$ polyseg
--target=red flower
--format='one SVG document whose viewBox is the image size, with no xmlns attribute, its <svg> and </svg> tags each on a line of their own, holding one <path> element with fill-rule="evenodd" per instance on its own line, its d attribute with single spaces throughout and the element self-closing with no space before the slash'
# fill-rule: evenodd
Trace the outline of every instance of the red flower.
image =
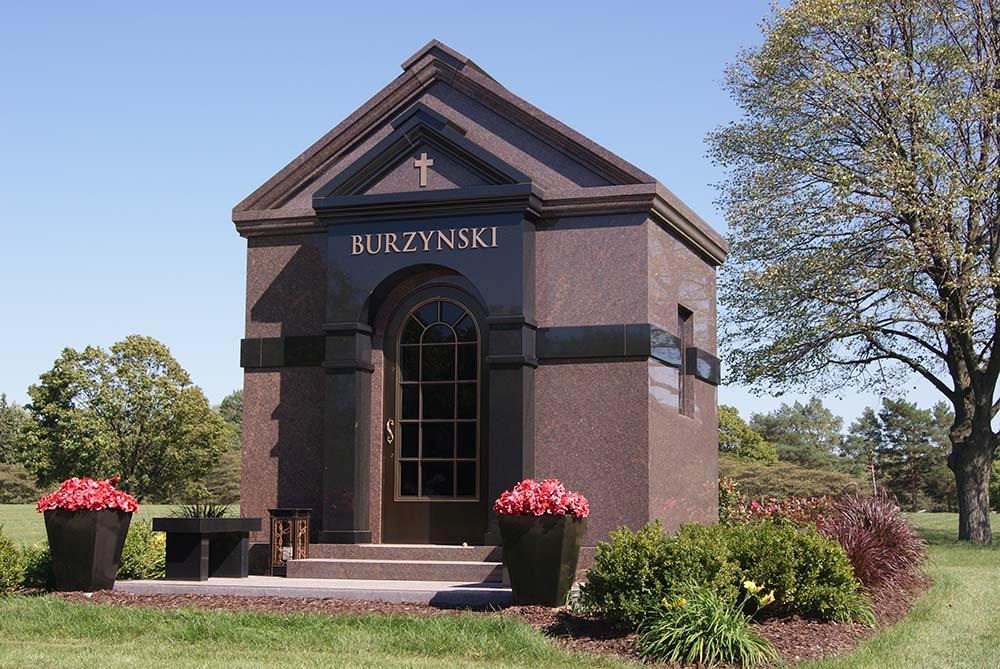
<svg viewBox="0 0 1000 669">
<path fill-rule="evenodd" d="M 79 478 L 75 477 L 65 480 L 57 491 L 44 496 L 36 503 L 36 511 L 41 512 L 60 509 L 75 511 L 80 510 L 93 510 L 116 509 L 130 513 L 138 510 L 137 500 L 130 495 L 114 488 L 114 484 L 120 481 L 120 476 L 117 475 L 107 480 L 95 480 L 87 477 Z"/>
<path fill-rule="evenodd" d="M 525 479 L 517 484 L 510 490 L 504 491 L 494 503 L 493 510 L 500 515 L 531 515 L 535 516 L 548 515 L 571 515 L 582 518 L 589 516 L 589 501 L 582 495 L 568 491 L 558 479 L 548 479 L 538 482 L 531 479 Z"/>
</svg>

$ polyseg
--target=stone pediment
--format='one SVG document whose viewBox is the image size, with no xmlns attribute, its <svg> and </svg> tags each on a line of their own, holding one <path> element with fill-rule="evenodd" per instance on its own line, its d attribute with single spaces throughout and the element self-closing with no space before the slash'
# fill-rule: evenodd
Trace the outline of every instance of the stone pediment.
<svg viewBox="0 0 1000 669">
<path fill-rule="evenodd" d="M 539 220 L 610 213 L 645 213 L 719 264 L 728 252 L 725 240 L 656 179 L 509 91 L 472 60 L 434 39 L 402 64 L 403 72 L 234 208 L 233 220 L 242 236 L 311 233 L 323 230 L 331 222 L 395 216 L 405 210 L 419 216 L 446 209 L 454 213 L 528 207 Z M 423 156 L 435 163 L 427 168 L 425 185 L 420 185 L 421 170 L 413 164 Z"/>
<path fill-rule="evenodd" d="M 314 193 L 313 206 L 317 211 L 357 203 L 359 197 L 409 194 L 420 200 L 426 195 L 438 198 L 445 194 L 436 191 L 472 189 L 477 193 L 488 187 L 531 183 L 529 177 L 499 159 L 466 138 L 464 130 L 422 103 L 413 105 L 391 122 L 392 132 L 355 161 L 346 169 Z"/>
</svg>

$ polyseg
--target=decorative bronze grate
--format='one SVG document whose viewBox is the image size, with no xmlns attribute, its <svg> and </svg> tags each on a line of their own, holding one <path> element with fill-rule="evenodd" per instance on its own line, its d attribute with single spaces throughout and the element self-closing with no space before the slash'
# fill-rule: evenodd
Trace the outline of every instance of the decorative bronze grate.
<svg viewBox="0 0 1000 669">
<path fill-rule="evenodd" d="M 270 559 L 268 571 L 271 575 L 285 575 L 288 559 L 304 559 L 308 557 L 311 509 L 305 508 L 276 508 L 268 510 L 270 515 Z"/>
</svg>

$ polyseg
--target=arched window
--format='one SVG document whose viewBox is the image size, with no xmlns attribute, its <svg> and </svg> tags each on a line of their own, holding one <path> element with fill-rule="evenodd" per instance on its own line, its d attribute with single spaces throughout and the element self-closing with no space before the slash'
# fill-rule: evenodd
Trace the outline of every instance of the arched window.
<svg viewBox="0 0 1000 669">
<path fill-rule="evenodd" d="M 405 318 L 399 335 L 397 404 L 400 434 L 396 446 L 396 499 L 449 499 L 476 500 L 479 495 L 479 383 L 480 335 L 474 316 L 462 305 L 449 299 L 435 299 L 416 306 Z"/>
</svg>

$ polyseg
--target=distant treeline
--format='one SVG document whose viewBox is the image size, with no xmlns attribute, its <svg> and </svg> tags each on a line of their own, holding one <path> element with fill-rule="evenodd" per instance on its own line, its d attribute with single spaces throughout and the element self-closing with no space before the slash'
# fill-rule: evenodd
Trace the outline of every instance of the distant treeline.
<svg viewBox="0 0 1000 669">
<path fill-rule="evenodd" d="M 956 483 L 947 461 L 951 445 L 947 434 L 955 417 L 943 401 L 926 410 L 902 399 L 883 398 L 879 408 L 868 407 L 844 432 L 844 421 L 823 405 L 820 399 L 814 398 L 806 403 L 783 404 L 771 413 L 754 413 L 747 423 L 735 407 L 719 406 L 720 474 L 736 479 L 744 491 L 752 495 L 805 496 L 836 493 L 850 484 L 870 489 L 877 485 L 887 489 L 905 510 L 957 511 Z M 1000 510 L 1000 487 L 995 475 L 991 498 L 994 509 Z"/>
</svg>

